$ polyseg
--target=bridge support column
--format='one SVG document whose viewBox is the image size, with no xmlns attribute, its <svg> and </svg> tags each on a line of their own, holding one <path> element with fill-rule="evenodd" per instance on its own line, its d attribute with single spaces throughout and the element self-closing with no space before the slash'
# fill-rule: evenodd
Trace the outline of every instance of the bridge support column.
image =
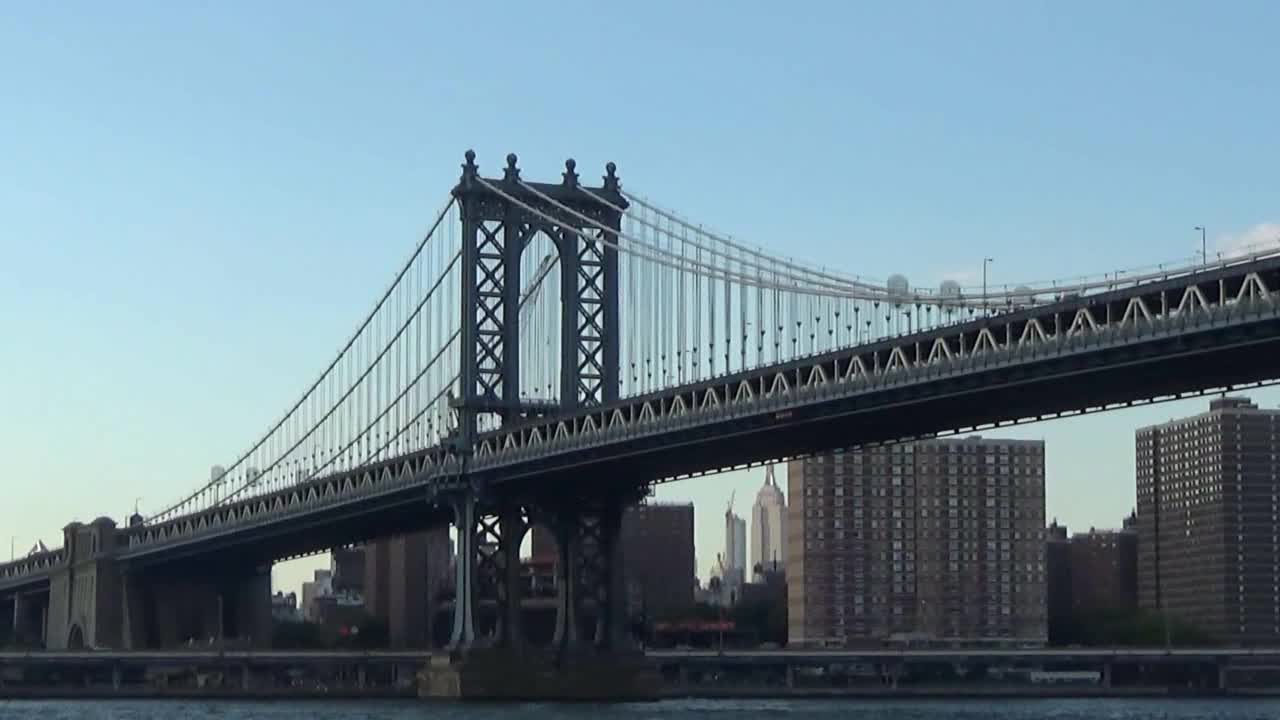
<svg viewBox="0 0 1280 720">
<path fill-rule="evenodd" d="M 452 501 L 452 507 L 457 538 L 455 569 L 455 602 L 453 627 L 449 649 L 455 652 L 468 650 L 476 641 L 474 592 L 476 564 L 476 500 L 473 493 L 466 493 Z"/>
<path fill-rule="evenodd" d="M 1112 687 L 1113 666 L 1114 664 L 1112 661 L 1108 660 L 1104 661 L 1101 676 L 1101 686 L 1108 689 Z"/>
<path fill-rule="evenodd" d="M 272 627 L 271 608 L 271 574 L 269 565 L 250 568 L 243 576 L 236 579 L 233 592 L 229 593 L 229 598 L 234 604 L 234 610 L 237 627 L 237 639 L 253 648 L 269 648 L 271 644 Z"/>
<path fill-rule="evenodd" d="M 10 643 L 18 644 L 23 641 L 22 632 L 23 604 L 21 593 L 12 596 L 12 611 L 8 619 L 11 619 L 11 625 L 7 628 L 8 632 L 0 632 L 0 638 L 7 638 Z"/>
<path fill-rule="evenodd" d="M 578 645 L 578 612 L 577 593 L 581 547 L 577 516 L 560 513 L 555 519 L 551 529 L 555 539 L 558 554 L 556 567 L 557 607 L 556 623 L 552 645 L 557 651 L 564 653 Z"/>
<path fill-rule="evenodd" d="M 509 502 L 500 509 L 499 520 L 500 541 L 499 550 L 500 559 L 499 602 L 500 624 L 496 639 L 498 643 L 508 648 L 521 649 L 526 644 L 522 619 L 522 600 L 520 547 L 528 527 L 526 519 L 519 506 Z"/>
<path fill-rule="evenodd" d="M 47 623 L 47 595 L 34 595 L 14 594 L 13 599 L 12 614 L 5 621 L 11 620 L 12 624 L 7 634 L 8 642 L 27 647 L 43 647 L 46 636 L 45 631 Z M 6 637 L 6 633 L 0 631 L 0 644 Z"/>
<path fill-rule="evenodd" d="M 620 540 L 622 514 L 629 498 L 625 496 L 601 498 L 588 508 L 562 509 L 557 514 L 554 531 L 559 549 L 558 578 L 559 600 L 555 646 L 563 653 L 587 643 L 598 650 L 625 651 L 632 648 L 628 632 L 624 568 Z M 586 638 L 580 634 L 584 631 L 581 614 L 586 610 L 594 613 L 594 624 Z"/>
<path fill-rule="evenodd" d="M 592 514 L 579 517 L 577 540 L 579 548 L 579 592 L 583 599 L 589 598 L 595 617 L 594 629 L 589 640 L 595 648 L 605 650 L 623 650 L 628 646 L 627 637 L 625 594 L 625 580 L 619 540 L 623 508 L 620 502 L 605 502 Z M 588 603 L 583 602 L 578 605 L 579 609 Z"/>
<path fill-rule="evenodd" d="M 125 573 L 122 579 L 122 646 L 128 650 L 139 650 L 153 647 L 157 641 L 154 625 L 154 612 L 148 610 L 149 590 L 138 573 Z"/>
</svg>

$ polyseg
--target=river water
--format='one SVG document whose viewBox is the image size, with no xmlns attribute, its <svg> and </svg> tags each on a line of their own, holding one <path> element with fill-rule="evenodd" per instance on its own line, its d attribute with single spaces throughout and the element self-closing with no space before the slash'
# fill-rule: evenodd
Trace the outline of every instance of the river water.
<svg viewBox="0 0 1280 720">
<path fill-rule="evenodd" d="M 246 720 L 401 720 L 427 718 L 434 720 L 549 720 L 555 718 L 578 720 L 1054 720 L 1280 720 L 1280 700 L 1087 700 L 914 701 L 910 700 L 868 701 L 821 700 L 817 701 L 672 701 L 631 705 L 494 705 L 382 701 L 287 701 L 265 702 L 161 701 L 0 701 L 0 720 Z"/>
</svg>

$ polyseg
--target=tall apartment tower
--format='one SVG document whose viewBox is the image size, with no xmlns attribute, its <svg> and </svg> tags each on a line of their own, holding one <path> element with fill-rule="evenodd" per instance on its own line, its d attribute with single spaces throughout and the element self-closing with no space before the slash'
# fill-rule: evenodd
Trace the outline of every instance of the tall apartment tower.
<svg viewBox="0 0 1280 720">
<path fill-rule="evenodd" d="M 759 566 L 765 571 L 784 568 L 785 564 L 786 512 L 786 502 L 783 494 L 777 483 L 773 468 L 771 464 L 767 469 L 764 484 L 758 492 L 751 514 L 751 556 L 752 567 Z"/>
<path fill-rule="evenodd" d="M 696 574 L 694 536 L 694 506 L 690 503 L 645 503 L 627 509 L 623 516 L 620 537 L 633 614 L 640 611 L 650 618 L 672 612 L 684 611 L 693 605 Z"/>
<path fill-rule="evenodd" d="M 861 645 L 903 640 L 958 644 L 1008 644 L 1043 643 L 1047 636 L 1044 552 L 1044 445 L 1038 441 L 968 439 L 919 441 L 790 461 L 788 468 L 789 533 L 787 566 L 789 642 L 800 644 Z"/>
<path fill-rule="evenodd" d="M 437 607 L 437 595 L 448 583 L 450 558 L 448 528 L 436 528 L 368 543 L 364 548 L 364 596 L 366 612 L 387 622 L 391 649 L 418 649 L 430 647 L 431 620 Z"/>
<path fill-rule="evenodd" d="M 1231 644 L 1273 644 L 1280 639 L 1280 459 L 1280 410 L 1262 410 L 1246 398 L 1224 397 L 1211 402 L 1208 412 L 1136 431 L 1138 558 L 1138 592 L 1140 605 L 1192 623 L 1218 641 Z"/>
</svg>

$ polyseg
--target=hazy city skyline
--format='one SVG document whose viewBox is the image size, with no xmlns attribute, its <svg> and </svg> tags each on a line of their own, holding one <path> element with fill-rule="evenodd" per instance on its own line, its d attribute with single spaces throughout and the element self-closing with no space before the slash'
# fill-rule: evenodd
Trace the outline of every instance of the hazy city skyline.
<svg viewBox="0 0 1280 720">
<path fill-rule="evenodd" d="M 19 552 L 41 541 L 56 547 L 67 522 L 153 510 L 179 498 L 259 436 L 318 371 L 373 301 L 457 178 L 462 150 L 475 146 L 485 173 L 498 173 L 505 152 L 516 151 L 528 179 L 558 178 L 565 156 L 590 169 L 614 159 L 625 184 L 755 244 L 870 277 L 905 273 L 914 284 L 979 280 L 987 256 L 993 284 L 1103 272 L 1192 256 L 1206 225 L 1211 252 L 1280 235 L 1274 167 L 1280 154 L 1272 73 L 1280 54 L 1269 33 L 1280 20 L 1275 4 L 1241 2 L 1230 15 L 1209 6 L 1114 7 L 1099 3 L 1046 8 L 1010 4 L 912 9 L 829 4 L 819 12 L 779 15 L 766 8 L 660 5 L 641 13 L 602 5 L 585 15 L 542 7 L 407 7 L 366 15 L 345 9 L 232 3 L 208 7 L 24 6 L 12 8 L 0 30 L 0 59 L 17 71 L 6 88 L 12 110 L 0 118 L 0 209 L 6 220 L 0 306 L 13 351 L 0 354 L 1 435 L 8 439 L 9 494 L 0 524 Z M 1208 401 L 1192 400 L 987 434 L 1046 441 L 1048 514 L 1073 527 L 1112 526 L 1133 506 L 1133 428 L 1202 411 Z M 723 502 L 733 490 L 748 498 L 764 479 L 760 469 L 663 485 L 656 498 L 696 503 L 697 568 L 707 569 L 723 546 Z M 494 25 L 575 40 L 572 53 L 554 43 L 526 47 L 512 60 L 477 51 L 473 28 Z M 313 558 L 281 566 L 278 575 L 291 590 L 326 560 Z M 575 77 L 575 113 L 547 78 Z M 1280 405 L 1280 392 L 1249 392 L 1263 408 Z"/>
</svg>

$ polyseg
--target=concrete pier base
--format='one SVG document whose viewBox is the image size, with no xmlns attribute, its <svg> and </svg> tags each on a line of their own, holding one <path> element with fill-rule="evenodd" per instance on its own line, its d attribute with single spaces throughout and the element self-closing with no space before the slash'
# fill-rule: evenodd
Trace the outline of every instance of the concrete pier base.
<svg viewBox="0 0 1280 720">
<path fill-rule="evenodd" d="M 521 653 L 509 650 L 474 650 L 462 655 L 435 654 L 418 675 L 418 696 L 425 699 L 464 699 L 510 701 L 656 701 L 660 694 L 661 679 L 656 668 L 640 652 L 619 654 L 585 652 L 561 658 L 537 653 Z"/>
</svg>

